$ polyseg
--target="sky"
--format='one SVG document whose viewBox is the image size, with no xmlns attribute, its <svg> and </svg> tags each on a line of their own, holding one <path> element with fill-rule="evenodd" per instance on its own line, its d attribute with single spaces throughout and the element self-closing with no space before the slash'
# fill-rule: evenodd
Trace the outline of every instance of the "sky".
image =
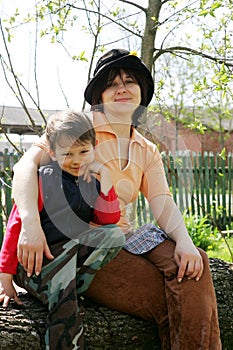
<svg viewBox="0 0 233 350">
<path fill-rule="evenodd" d="M 92 38 L 90 41 L 90 36 L 79 28 L 85 24 L 85 11 L 79 11 L 77 21 L 77 25 L 67 30 L 64 35 L 66 50 L 61 45 L 56 43 L 52 44 L 49 35 L 38 39 L 37 60 L 37 80 L 39 88 L 39 103 L 42 109 L 58 110 L 67 108 L 65 97 L 67 97 L 70 108 L 81 109 L 84 101 L 83 95 L 87 80 L 88 69 L 90 63 L 83 61 L 72 61 L 68 54 L 75 55 L 79 55 L 81 51 L 85 51 L 85 55 L 90 61 L 92 46 Z M 35 22 L 22 26 L 18 26 L 14 33 L 14 37 L 8 47 L 15 71 L 25 86 L 32 94 L 36 98 L 35 88 L 34 65 Z M 34 1 L 30 0 L 0 0 L 0 17 L 2 20 L 2 25 L 5 26 L 4 18 L 9 18 L 14 12 L 16 8 L 19 8 L 20 18 L 25 18 L 28 12 L 32 14 L 34 11 Z M 122 47 L 129 48 L 129 41 L 120 42 L 116 41 L 125 34 L 116 26 L 114 27 L 104 26 L 101 36 L 101 42 L 108 43 L 107 50 L 116 47 Z M 2 68 L 0 65 L 0 105 L 19 106 L 19 103 L 6 83 Z M 182 31 L 178 32 L 179 36 L 188 34 L 192 37 L 194 49 L 199 37 L 198 30 L 194 31 L 191 22 Z M 140 42 L 135 39 L 130 38 L 130 50 L 135 50 L 139 52 L 140 46 Z M 103 7 L 107 9 L 113 8 L 113 3 L 121 3 L 115 0 L 102 0 Z M 156 37 L 156 44 L 159 48 L 160 43 L 159 38 L 164 39 L 163 30 L 161 26 Z M 6 60 L 7 58 L 2 39 L 0 34 L 0 52 Z M 146 7 L 149 0 L 134 0 L 134 2 Z M 137 18 L 137 23 L 143 22 L 144 15 L 140 14 Z M 161 22 L 167 15 L 166 10 L 161 13 Z M 28 107 L 35 107 L 30 100 L 26 100 Z M 208 23 L 211 23 L 212 18 L 208 15 Z M 95 66 L 98 57 L 93 61 Z M 184 5 L 186 0 L 180 1 Z M 131 14 L 127 11 L 126 16 Z"/>
<path fill-rule="evenodd" d="M 40 96 L 40 103 L 43 109 L 61 109 L 66 107 L 65 100 L 62 96 L 59 84 L 60 79 L 64 93 L 68 95 L 72 107 L 80 108 L 83 100 L 83 90 L 86 80 L 86 65 L 82 62 L 72 62 L 65 51 L 60 45 L 51 43 L 49 38 L 45 38 L 39 40 L 37 55 L 37 78 L 39 86 Z M 32 26 L 20 27 L 15 34 L 9 47 L 10 52 L 16 72 L 30 91 L 33 91 L 34 83 L 34 22 Z M 0 104 L 5 105 L 18 106 L 19 104 L 16 99 L 12 94 L 12 91 L 8 88 L 4 82 L 5 79 L 1 70 L 0 80 L 1 86 L 5 86 L 5 90 L 1 89 L 0 98 Z M 20 11 L 25 8 L 29 1 L 28 0 L 20 1 L 12 1 L 2 1 L 4 12 L 10 14 L 14 7 L 13 3 L 21 9 Z M 80 32 L 74 42 L 82 42 L 82 49 L 85 50 L 84 44 L 87 41 L 80 37 Z M 29 107 L 34 107 L 30 100 L 28 103 Z M 3 45 L 1 41 L 1 46 Z"/>
<path fill-rule="evenodd" d="M 89 62 L 81 61 L 73 61 L 68 55 L 79 55 L 81 51 L 85 51 L 85 56 L 90 59 L 92 47 L 92 43 L 89 36 L 85 32 L 80 30 L 81 24 L 86 24 L 84 21 L 84 12 L 80 12 L 77 22 L 77 27 L 69 29 L 64 35 L 66 48 L 56 43 L 51 43 L 50 37 L 46 36 L 39 38 L 37 46 L 37 65 L 36 69 L 39 92 L 39 104 L 42 110 L 59 110 L 66 109 L 67 107 L 81 110 L 84 102 L 84 90 L 87 83 L 87 78 Z M 15 24 L 16 28 L 12 41 L 7 43 L 14 70 L 26 88 L 33 96 L 36 100 L 37 96 L 35 90 L 34 63 L 35 48 L 35 22 L 18 27 L 18 18 Z M 30 0 L 0 0 L 0 16 L 2 23 L 2 27 L 6 26 L 5 18 L 9 19 L 15 12 L 18 7 L 21 19 L 26 17 L 27 13 L 34 13 L 34 1 Z M 5 106 L 13 106 L 20 107 L 20 104 L 6 82 L 2 67 L 0 64 L 0 105 Z M 108 48 L 119 47 L 123 47 L 122 43 L 114 44 L 123 34 L 114 30 L 110 32 L 109 29 L 105 29 L 102 35 L 107 43 L 112 42 Z M 33 141 L 35 137 L 27 136 L 19 137 L 18 135 L 10 135 L 14 142 Z M 6 61 L 7 57 L 2 38 L 0 34 L 0 52 Z M 114 0 L 103 0 L 102 3 L 106 6 L 106 10 L 111 7 Z M 25 95 L 26 107 L 35 108 L 35 105 Z M 135 0 L 134 2 L 147 6 L 147 0 Z M 10 74 L 8 74 L 9 81 L 15 86 Z M 96 57 L 94 63 L 95 66 L 98 57 Z M 69 105 L 67 106 L 66 97 Z M 86 108 L 90 107 L 87 103 Z M 7 34 L 4 31 L 6 39 Z"/>
<path fill-rule="evenodd" d="M 77 26 L 68 29 L 64 34 L 64 40 L 67 51 L 60 45 L 51 43 L 50 37 L 46 36 L 38 40 L 37 61 L 37 80 L 39 88 L 39 104 L 42 110 L 59 110 L 68 108 L 65 99 L 61 91 L 61 85 L 65 95 L 68 100 L 70 108 L 81 110 L 84 100 L 83 96 L 85 87 L 87 83 L 87 74 L 90 62 L 81 61 L 72 61 L 68 54 L 68 52 L 72 55 L 79 55 L 83 50 L 89 60 L 91 56 L 92 42 L 89 36 L 79 29 L 84 24 L 85 12 L 79 11 L 77 22 Z M 28 90 L 36 99 L 34 72 L 35 23 L 27 24 L 23 26 L 18 26 L 16 21 L 17 30 L 14 31 L 14 37 L 8 45 L 9 50 L 15 72 Z M 9 18 L 18 6 L 21 18 L 26 16 L 28 12 L 32 14 L 34 10 L 34 1 L 30 0 L 0 0 L 0 17 L 2 21 L 2 25 L 5 26 L 4 18 Z M 140 42 L 133 39 L 118 42 L 117 40 L 124 35 L 116 26 L 114 27 L 104 27 L 101 41 L 108 44 L 107 49 L 115 47 L 122 47 L 129 48 L 130 41 L 130 50 L 136 50 L 140 55 Z M 0 64 L 0 105 L 9 106 L 21 106 L 7 84 L 4 76 L 2 67 Z M 181 31 L 177 33 L 180 36 L 189 34 L 192 39 L 194 49 L 199 37 L 198 30 L 194 31 L 191 22 Z M 164 38 L 163 28 L 161 26 L 156 37 L 156 44 L 159 48 L 160 43 Z M 120 1 L 112 0 L 101 0 L 106 9 L 111 8 L 113 3 L 120 3 Z M 0 36 L 0 52 L 6 60 L 7 58 L 1 35 Z M 149 0 L 134 0 L 134 2 L 146 7 Z M 27 106 L 32 108 L 36 106 L 31 101 L 26 99 Z M 137 23 L 140 24 L 145 15 L 139 14 Z M 161 22 L 167 15 L 165 10 L 161 15 Z M 208 23 L 211 23 L 211 18 L 208 16 Z M 95 66 L 98 57 L 93 61 Z M 130 12 L 125 13 L 128 17 Z M 186 0 L 182 0 L 183 5 Z M 159 73 L 163 73 L 162 68 Z M 90 108 L 87 103 L 86 108 Z M 202 18 L 199 20 L 207 20 Z"/>
<path fill-rule="evenodd" d="M 68 100 L 70 108 L 81 109 L 83 104 L 83 95 L 87 80 L 87 75 L 89 62 L 81 61 L 72 61 L 67 52 L 60 44 L 52 44 L 49 37 L 44 37 L 38 40 L 37 61 L 37 78 L 40 94 L 40 106 L 44 109 L 58 110 L 67 108 L 66 101 L 61 90 L 60 84 L 64 93 Z M 34 61 L 35 23 L 18 27 L 14 34 L 12 42 L 8 44 L 9 49 L 15 71 L 26 87 L 35 97 Z M 78 55 L 81 51 L 85 51 L 87 57 L 90 58 L 90 54 L 92 47 L 89 36 L 83 32 L 74 28 L 65 33 L 65 39 L 66 47 L 72 55 Z M 10 16 L 18 6 L 20 14 L 31 12 L 30 8 L 34 2 L 30 0 L 0 0 L 0 13 L 2 19 Z M 0 95 L 0 105 L 19 106 L 19 103 L 6 83 L 2 69 L 0 68 L 0 84 L 1 88 Z M 110 33 L 111 41 L 116 40 L 119 34 L 106 30 L 106 42 L 109 41 L 108 37 Z M 6 58 L 3 42 L 0 40 L 0 50 Z M 82 23 L 82 16 L 78 18 L 79 28 Z M 27 100 L 28 107 L 34 107 L 31 101 Z M 111 0 L 106 0 L 106 6 L 111 6 Z M 142 4 L 144 1 L 137 1 Z M 3 27 L 6 24 L 2 22 Z"/>
</svg>

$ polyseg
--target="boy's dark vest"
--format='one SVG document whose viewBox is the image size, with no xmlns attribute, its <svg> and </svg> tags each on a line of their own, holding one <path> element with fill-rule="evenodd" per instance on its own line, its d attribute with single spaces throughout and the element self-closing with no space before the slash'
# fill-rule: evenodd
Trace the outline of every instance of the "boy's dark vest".
<svg viewBox="0 0 233 350">
<path fill-rule="evenodd" d="M 61 170 L 61 169 L 55 161 L 50 165 L 44 166 L 39 169 L 39 176 L 40 190 L 44 203 L 42 211 L 40 213 L 41 224 L 46 236 L 48 243 L 54 243 L 63 240 L 78 238 L 79 234 L 86 231 L 89 227 L 88 223 L 92 220 L 95 202 L 100 192 L 100 182 L 93 177 L 90 184 L 83 180 L 83 177 L 75 177 Z"/>
</svg>

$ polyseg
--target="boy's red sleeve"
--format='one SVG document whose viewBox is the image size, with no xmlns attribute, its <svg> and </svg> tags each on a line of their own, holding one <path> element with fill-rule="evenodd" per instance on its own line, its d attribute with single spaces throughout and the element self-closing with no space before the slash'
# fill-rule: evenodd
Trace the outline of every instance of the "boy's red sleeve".
<svg viewBox="0 0 233 350">
<path fill-rule="evenodd" d="M 101 192 L 96 201 L 95 206 L 94 213 L 93 222 L 100 225 L 112 224 L 116 224 L 119 221 L 120 217 L 120 208 L 119 201 L 117 195 L 113 186 L 112 186 L 107 195 L 105 195 Z"/>
<path fill-rule="evenodd" d="M 11 211 L 8 221 L 0 254 L 0 272 L 12 274 L 16 274 L 17 270 L 18 263 L 17 254 L 17 248 L 18 240 L 21 229 L 21 219 L 16 205 L 14 204 Z M 39 211 L 41 211 L 43 206 L 43 202 L 42 195 L 39 188 L 38 205 Z"/>
<path fill-rule="evenodd" d="M 2 272 L 12 274 L 16 274 L 18 262 L 17 255 L 17 246 L 19 234 L 21 230 L 21 221 L 18 210 L 16 205 L 14 204 L 11 212 L 9 217 L 3 242 L 0 254 L 0 272 Z"/>
</svg>

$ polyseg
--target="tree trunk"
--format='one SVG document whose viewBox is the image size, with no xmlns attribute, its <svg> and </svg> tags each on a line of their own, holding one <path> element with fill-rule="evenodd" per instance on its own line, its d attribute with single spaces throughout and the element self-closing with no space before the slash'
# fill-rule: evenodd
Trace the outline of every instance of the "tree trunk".
<svg viewBox="0 0 233 350">
<path fill-rule="evenodd" d="M 157 31 L 157 27 L 159 19 L 159 15 L 162 5 L 162 4 L 161 0 L 149 0 L 148 7 L 146 10 L 146 16 L 145 27 L 143 36 L 142 40 L 141 53 L 141 57 L 143 61 L 152 73 L 153 63 L 154 62 L 153 58 L 155 42 L 155 39 Z"/>
<path fill-rule="evenodd" d="M 88 350 L 160 350 L 160 344 L 156 325 L 132 316 L 120 313 L 95 304 L 87 300 L 85 303 L 85 333 Z M 44 349 L 44 339 L 47 308 L 34 299 L 27 294 L 23 294 L 21 298 L 24 303 L 24 307 L 18 307 L 12 302 L 6 311 L 0 306 L 0 350 L 40 350 Z M 223 346 L 223 350 L 229 350 L 233 349 L 233 265 L 217 259 L 210 259 L 211 269 L 218 302 L 220 329 Z"/>
</svg>

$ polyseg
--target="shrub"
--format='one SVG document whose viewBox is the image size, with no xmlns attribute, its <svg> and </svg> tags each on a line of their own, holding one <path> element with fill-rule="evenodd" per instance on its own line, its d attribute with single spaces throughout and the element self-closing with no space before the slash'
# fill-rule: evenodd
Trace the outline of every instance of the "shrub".
<svg viewBox="0 0 233 350">
<path fill-rule="evenodd" d="M 214 225 L 209 221 L 209 220 L 207 216 L 203 217 L 199 217 L 196 215 L 189 215 L 185 212 L 183 216 L 188 231 L 193 241 L 196 246 L 201 248 L 206 251 L 210 250 L 214 250 L 218 248 L 219 244 L 222 239 L 221 234 L 217 228 L 212 226 Z"/>
</svg>

